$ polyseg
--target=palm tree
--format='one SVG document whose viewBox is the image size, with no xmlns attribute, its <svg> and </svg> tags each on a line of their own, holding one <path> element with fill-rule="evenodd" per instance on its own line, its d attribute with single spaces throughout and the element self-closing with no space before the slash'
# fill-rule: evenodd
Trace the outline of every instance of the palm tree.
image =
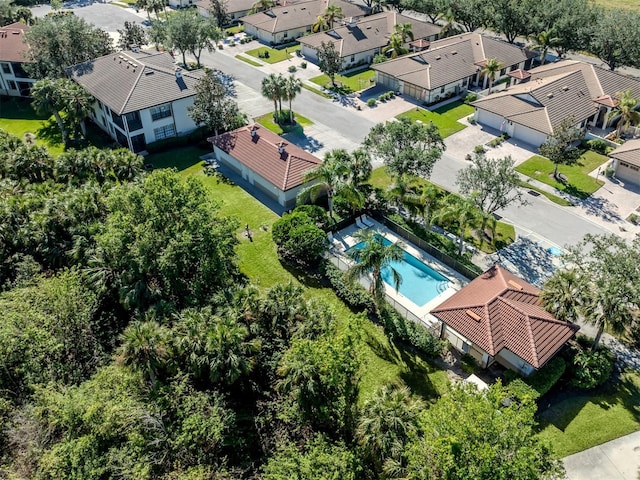
<svg viewBox="0 0 640 480">
<path fill-rule="evenodd" d="M 312 32 L 317 33 L 321 31 L 326 30 L 329 28 L 326 17 L 324 15 L 320 15 L 316 18 L 316 22 L 314 23 L 312 27 Z"/>
<path fill-rule="evenodd" d="M 276 5 L 274 0 L 257 0 L 252 6 L 250 11 L 248 12 L 251 14 L 260 12 L 268 10 Z"/>
<path fill-rule="evenodd" d="M 278 106 L 282 99 L 283 94 L 282 89 L 284 78 L 281 74 L 270 73 L 267 77 L 263 78 L 262 83 L 261 92 L 264 97 L 268 98 L 274 102 L 274 119 L 279 123 L 280 115 Z"/>
<path fill-rule="evenodd" d="M 437 218 L 443 221 L 457 224 L 459 240 L 459 250 L 458 254 L 462 255 L 464 248 L 464 238 L 467 227 L 472 223 L 477 220 L 478 216 L 476 207 L 470 202 L 456 195 L 451 194 L 444 199 L 443 204 L 447 205 L 438 213 Z"/>
<path fill-rule="evenodd" d="M 344 18 L 344 15 L 341 7 L 334 4 L 329 4 L 324 12 L 324 16 L 329 27 L 329 29 L 332 29 L 335 21 Z"/>
<path fill-rule="evenodd" d="M 153 321 L 133 321 L 124 331 L 121 338 L 122 343 L 119 352 L 118 361 L 123 364 L 130 366 L 137 370 L 141 371 L 154 386 L 156 383 L 159 371 L 165 366 L 171 355 L 169 348 L 169 333 L 166 328 Z"/>
<path fill-rule="evenodd" d="M 31 90 L 32 104 L 37 113 L 44 114 L 53 114 L 60 130 L 63 144 L 67 144 L 67 132 L 59 112 L 63 107 L 64 92 L 61 86 L 60 80 L 42 79 L 35 83 Z"/>
<path fill-rule="evenodd" d="M 411 211 L 421 215 L 424 221 L 424 225 L 427 230 L 430 230 L 432 223 L 433 214 L 439 203 L 441 192 L 437 187 L 431 184 L 424 185 L 419 193 L 411 193 L 406 196 L 405 203 L 409 209 Z"/>
<path fill-rule="evenodd" d="M 297 78 L 292 74 L 284 81 L 283 85 L 283 89 L 284 97 L 289 103 L 290 123 L 293 124 L 294 120 L 292 106 L 292 101 L 296 98 L 297 94 L 301 92 L 302 86 L 301 80 Z"/>
<path fill-rule="evenodd" d="M 398 243 L 394 243 L 386 245 L 383 237 L 369 229 L 358 231 L 354 236 L 359 242 L 363 244 L 362 248 L 353 249 L 348 253 L 356 262 L 347 272 L 347 278 L 351 280 L 357 279 L 364 275 L 370 276 L 370 282 L 369 291 L 372 295 L 377 307 L 380 308 L 384 299 L 385 293 L 384 280 L 382 274 L 383 268 L 389 268 L 393 281 L 394 286 L 397 292 L 402 281 L 401 275 L 396 269 L 391 266 L 391 262 L 403 260 L 404 253 L 401 247 Z"/>
<path fill-rule="evenodd" d="M 460 28 L 457 26 L 454 14 L 452 8 L 448 8 L 446 12 L 438 14 L 437 20 L 443 20 L 444 24 L 440 32 L 440 37 L 444 38 L 456 35 L 462 33 Z"/>
<path fill-rule="evenodd" d="M 559 320 L 574 323 L 578 322 L 581 317 L 581 310 L 583 302 L 583 296 L 587 287 L 584 283 L 582 277 L 577 274 L 575 270 L 557 270 L 544 284 L 540 298 L 545 309 Z"/>
<path fill-rule="evenodd" d="M 76 130 L 78 125 L 81 131 L 82 137 L 85 138 L 87 133 L 85 119 L 91 113 L 94 100 L 93 96 L 86 91 L 83 87 L 76 83 L 69 80 L 64 81 L 65 86 L 64 95 L 64 109 L 67 113 L 69 118 L 76 124 Z"/>
<path fill-rule="evenodd" d="M 329 214 L 333 218 L 333 198 L 338 191 L 347 186 L 347 180 L 349 172 L 346 159 L 350 156 L 345 150 L 339 149 L 326 153 L 322 164 L 307 173 L 304 178 L 305 182 L 314 181 L 318 182 L 304 190 L 299 194 L 303 196 L 309 194 L 314 201 L 324 191 L 327 195 Z"/>
<path fill-rule="evenodd" d="M 392 58 L 396 58 L 401 55 L 408 53 L 408 49 L 404 46 L 405 43 L 402 37 L 398 32 L 394 32 L 389 39 L 389 44 L 382 49 L 382 53 L 385 54 L 388 52 L 391 52 L 390 57 Z"/>
<path fill-rule="evenodd" d="M 532 50 L 539 52 L 540 64 L 543 65 L 546 61 L 546 56 L 550 48 L 553 48 L 561 42 L 561 39 L 555 36 L 555 32 L 553 28 L 543 31 L 536 35 L 530 38 L 533 42 Z"/>
<path fill-rule="evenodd" d="M 489 58 L 484 67 L 481 71 L 481 74 L 485 75 L 489 82 L 489 94 L 491 93 L 491 89 L 497 75 L 504 65 L 501 62 L 494 58 Z"/>
<path fill-rule="evenodd" d="M 404 23 L 400 24 L 394 24 L 394 33 L 398 34 L 401 38 L 403 43 L 405 43 L 409 40 L 414 40 L 414 36 L 412 30 L 412 25 L 409 23 Z"/>
<path fill-rule="evenodd" d="M 608 115 L 613 118 L 620 116 L 617 126 L 616 133 L 617 137 L 619 137 L 623 130 L 627 128 L 631 125 L 640 123 L 640 112 L 636 109 L 639 103 L 638 99 L 633 97 L 633 93 L 630 89 L 625 91 L 616 93 L 617 101 L 617 105 Z"/>
<path fill-rule="evenodd" d="M 388 465 L 390 461 L 401 462 L 406 442 L 412 432 L 416 430 L 418 414 L 425 408 L 423 402 L 414 398 L 407 386 L 384 385 L 376 391 L 370 399 L 365 402 L 356 431 L 356 438 L 373 464 L 378 473 L 382 473 L 386 464 Z"/>
</svg>

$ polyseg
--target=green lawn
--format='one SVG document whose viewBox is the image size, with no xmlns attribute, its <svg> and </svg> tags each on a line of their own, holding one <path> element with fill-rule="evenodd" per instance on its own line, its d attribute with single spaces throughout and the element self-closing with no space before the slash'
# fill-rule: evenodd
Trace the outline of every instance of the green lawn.
<svg viewBox="0 0 640 480">
<path fill-rule="evenodd" d="M 202 163 L 201 156 L 211 153 L 211 151 L 206 151 L 196 146 L 190 146 L 188 147 L 176 148 L 157 153 L 151 154 L 145 158 L 145 163 L 149 163 L 153 165 L 154 168 L 175 168 L 179 171 L 183 171 L 195 165 L 198 166 Z"/>
<path fill-rule="evenodd" d="M 640 0 L 595 0 L 596 4 L 603 6 L 607 8 L 618 9 L 627 9 L 631 10 L 640 11 Z"/>
<path fill-rule="evenodd" d="M 640 430 L 640 375 L 636 372 L 624 374 L 620 382 L 595 392 L 572 392 L 559 397 L 556 404 L 552 398 L 552 406 L 539 414 L 540 432 L 538 436 L 550 442 L 559 456 L 563 457 L 603 443 L 635 431 Z"/>
<path fill-rule="evenodd" d="M 294 112 L 294 118 L 296 122 L 293 126 L 285 125 L 282 126 L 275 123 L 273 119 L 273 113 L 268 113 L 256 118 L 255 121 L 273 132 L 279 135 L 293 131 L 297 131 L 298 133 L 302 133 L 303 127 L 313 125 L 313 122 L 305 117 Z"/>
<path fill-rule="evenodd" d="M 224 29 L 225 33 L 227 36 L 231 36 L 240 33 L 244 31 L 244 25 L 240 24 L 235 26 L 226 28 Z"/>
<path fill-rule="evenodd" d="M 259 63 L 252 60 L 248 58 L 243 55 L 237 54 L 239 55 L 235 55 L 236 60 L 237 59 L 253 66 L 260 67 L 263 65 Z"/>
<path fill-rule="evenodd" d="M 265 46 L 245 52 L 246 54 L 259 59 L 267 63 L 274 64 L 291 58 L 295 55 L 295 51 L 300 50 L 300 45 L 279 49 L 276 49 Z M 268 59 L 262 56 L 268 53 Z"/>
<path fill-rule="evenodd" d="M 527 182 L 521 181 L 520 184 L 524 189 L 532 190 L 537 192 L 544 196 L 552 202 L 562 206 L 573 206 L 573 203 L 563 198 L 556 195 L 550 193 L 531 184 Z"/>
<path fill-rule="evenodd" d="M 449 110 L 450 114 L 442 114 L 416 107 L 416 108 L 398 115 L 395 118 L 408 118 L 412 121 L 420 121 L 423 123 L 428 123 L 433 122 L 438 128 L 442 137 L 445 138 L 459 131 L 463 130 L 466 126 L 458 122 L 455 117 L 457 110 L 453 109 Z"/>
<path fill-rule="evenodd" d="M 475 109 L 471 106 L 467 104 L 460 100 L 459 100 L 438 108 L 434 110 L 435 113 L 457 120 L 467 117 L 474 113 Z"/>
<path fill-rule="evenodd" d="M 382 329 L 366 319 L 361 319 L 352 313 L 330 288 L 320 285 L 308 279 L 304 273 L 293 271 L 282 266 L 277 257 L 276 248 L 271 236 L 271 226 L 279 217 L 239 187 L 205 175 L 199 157 L 203 151 L 191 148 L 175 149 L 166 156 L 163 166 L 170 167 L 169 158 L 176 159 L 183 175 L 194 175 L 201 178 L 210 192 L 212 200 L 221 204 L 221 214 L 236 217 L 239 221 L 238 238 L 240 242 L 237 249 L 240 260 L 240 269 L 252 282 L 265 288 L 280 283 L 292 281 L 306 285 L 306 297 L 325 300 L 335 314 L 341 326 L 351 323 L 357 325 L 363 344 L 360 354 L 362 362 L 360 400 L 364 400 L 379 386 L 386 383 L 403 381 L 417 394 L 430 401 L 446 391 L 448 384 L 447 373 L 431 365 L 419 355 L 409 350 L 399 348 L 388 340 Z M 253 232 L 253 243 L 241 235 L 247 223 Z"/>
<path fill-rule="evenodd" d="M 604 184 L 604 181 L 595 179 L 587 174 L 608 161 L 608 157 L 588 150 L 583 153 L 578 162 L 574 165 L 569 166 L 565 165 L 560 165 L 558 171 L 566 176 L 568 180 L 567 186 L 553 179 L 554 164 L 549 160 L 543 157 L 536 155 L 516 167 L 516 171 L 528 176 L 581 199 L 587 198 Z"/>
<path fill-rule="evenodd" d="M 314 87 L 309 86 L 311 85 L 305 84 L 303 82 L 302 87 L 303 88 L 309 91 L 324 97 L 325 98 L 332 98 L 332 96 Z"/>
<path fill-rule="evenodd" d="M 374 85 L 375 79 L 375 72 L 370 69 L 365 69 L 346 74 L 347 75 L 335 75 L 335 82 L 340 85 L 338 89 L 341 93 L 350 93 L 366 89 Z M 331 82 L 330 77 L 324 74 L 310 79 L 310 81 L 322 87 L 331 88 Z"/>
</svg>

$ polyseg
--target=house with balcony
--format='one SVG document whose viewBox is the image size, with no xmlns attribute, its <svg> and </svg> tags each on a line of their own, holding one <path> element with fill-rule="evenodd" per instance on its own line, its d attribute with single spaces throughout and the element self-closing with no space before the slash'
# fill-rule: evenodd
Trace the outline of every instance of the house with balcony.
<svg viewBox="0 0 640 480">
<path fill-rule="evenodd" d="M 518 81 L 505 90 L 487 96 L 472 103 L 476 110 L 474 115 L 477 123 L 505 132 L 515 139 L 522 141 L 536 147 L 540 146 L 566 118 L 573 118 L 576 127 L 585 131 L 590 128 L 607 129 L 617 120 L 611 114 L 617 104 L 617 93 L 631 89 L 634 98 L 640 98 L 640 79 L 603 69 L 591 64 L 573 60 L 564 60 L 559 62 L 543 65 L 527 71 L 515 71 L 510 74 Z"/>
<path fill-rule="evenodd" d="M 394 31 L 395 24 L 410 24 L 414 41 L 424 41 L 427 45 L 438 38 L 441 28 L 440 26 L 410 18 L 393 11 L 387 11 L 364 17 L 343 19 L 333 29 L 302 37 L 299 40 L 302 56 L 311 62 L 317 64 L 318 60 L 317 52 L 323 42 L 328 43 L 333 43 L 341 58 L 343 69 L 347 69 L 355 66 L 370 64 L 375 56 L 381 53 L 383 48 L 389 44 L 389 40 Z"/>
<path fill-rule="evenodd" d="M 188 114 L 188 108 L 193 104 L 199 79 L 206 73 L 202 70 L 186 71 L 176 66 L 170 54 L 166 52 L 146 51 L 125 51 L 111 54 L 86 62 L 69 67 L 67 71 L 69 77 L 81 85 L 96 99 L 90 116 L 96 124 L 120 144 L 136 153 L 145 151 L 146 145 L 153 142 L 190 133 L 198 127 Z"/>
<path fill-rule="evenodd" d="M 17 22 L 0 28 L 0 95 L 19 97 L 29 97 L 31 87 L 37 80 L 29 78 L 23 67 L 27 60 L 26 53 L 29 49 L 28 45 L 24 42 L 24 34 L 31 28 L 27 25 Z"/>
<path fill-rule="evenodd" d="M 489 59 L 497 59 L 503 66 L 496 76 L 494 83 L 507 79 L 510 71 L 530 68 L 532 61 L 536 54 L 525 49 L 478 33 L 471 32 L 431 42 L 427 49 L 406 55 L 378 64 L 372 65 L 376 78 L 376 83 L 425 104 L 433 104 L 453 96 L 461 95 L 473 88 L 487 88 L 489 82 L 487 77 L 482 71 Z"/>
</svg>

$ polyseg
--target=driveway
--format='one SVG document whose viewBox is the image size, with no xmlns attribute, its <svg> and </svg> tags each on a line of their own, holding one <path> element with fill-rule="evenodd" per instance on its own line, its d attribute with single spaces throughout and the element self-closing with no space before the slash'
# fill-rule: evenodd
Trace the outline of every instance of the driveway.
<svg viewBox="0 0 640 480">
<path fill-rule="evenodd" d="M 571 480 L 637 480 L 640 467 L 640 431 L 635 433 L 625 436 L 567 457 L 563 459 L 566 471 L 566 479 Z"/>
</svg>

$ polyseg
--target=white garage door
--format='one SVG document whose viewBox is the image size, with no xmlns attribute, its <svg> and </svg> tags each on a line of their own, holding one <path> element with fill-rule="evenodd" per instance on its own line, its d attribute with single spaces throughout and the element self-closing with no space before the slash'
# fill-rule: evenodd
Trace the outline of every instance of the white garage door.
<svg viewBox="0 0 640 480">
<path fill-rule="evenodd" d="M 521 125 L 515 124 L 514 129 L 512 136 L 517 139 L 535 147 L 539 147 L 543 143 L 546 141 L 547 137 L 545 134 L 529 128 L 525 127 Z"/>
<path fill-rule="evenodd" d="M 502 116 L 489 112 L 485 110 L 478 109 L 477 122 L 481 124 L 497 130 L 500 130 L 504 120 Z"/>
<path fill-rule="evenodd" d="M 616 177 L 621 180 L 634 183 L 640 185 L 640 170 L 637 166 L 631 165 L 625 162 L 618 161 L 618 165 L 616 171 Z"/>
</svg>

